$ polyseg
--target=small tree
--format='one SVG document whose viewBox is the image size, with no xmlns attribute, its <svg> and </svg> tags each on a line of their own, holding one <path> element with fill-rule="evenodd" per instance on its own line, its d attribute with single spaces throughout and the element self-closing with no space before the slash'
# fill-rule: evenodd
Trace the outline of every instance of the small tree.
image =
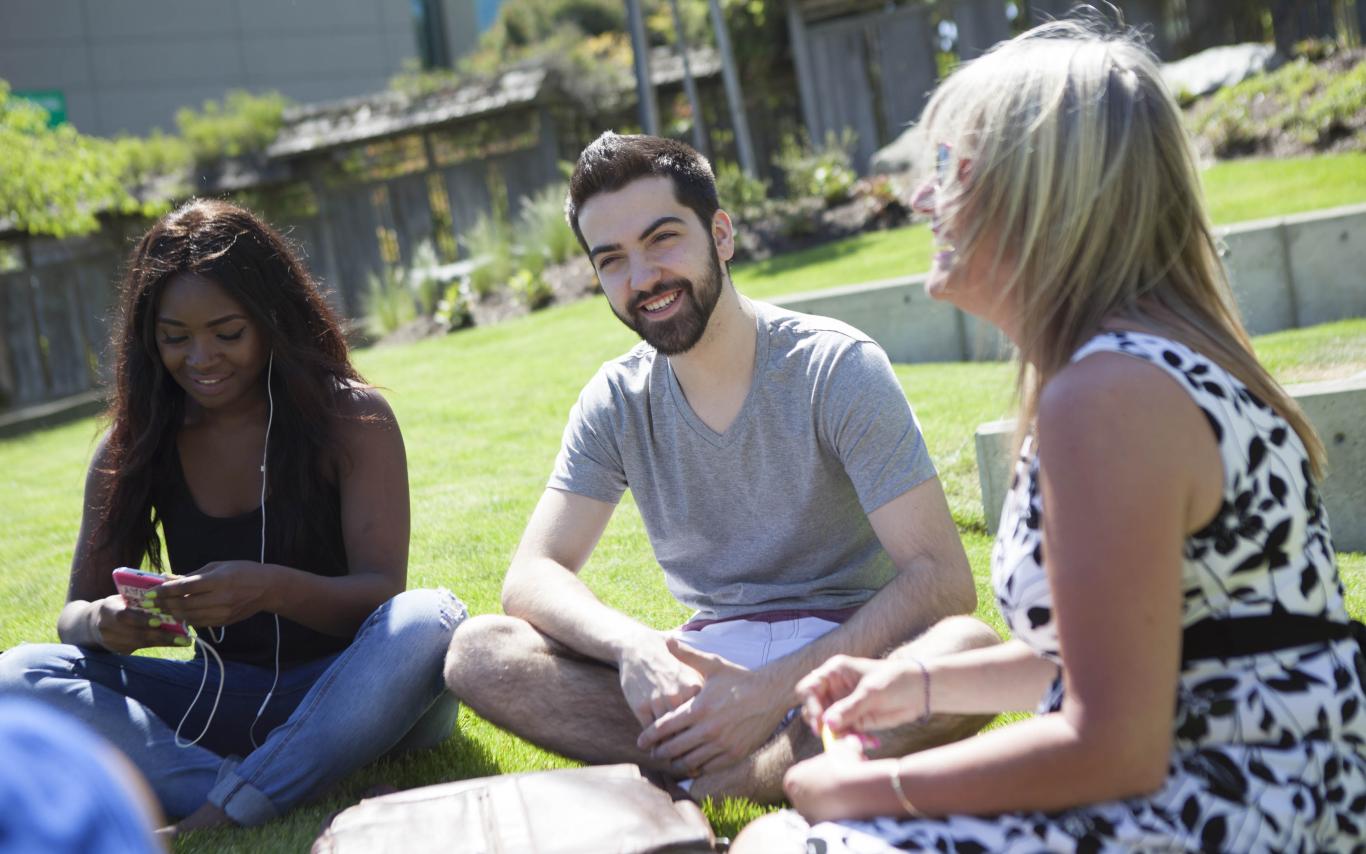
<svg viewBox="0 0 1366 854">
<path fill-rule="evenodd" d="M 96 214 L 107 211 L 156 215 L 165 205 L 144 203 L 129 192 L 125 185 L 127 161 L 112 141 L 80 134 L 69 124 L 49 128 L 47 111 L 29 101 L 11 96 L 8 84 L 0 79 L 0 164 L 0 210 L 19 230 L 58 237 L 91 233 L 99 228 Z"/>
</svg>

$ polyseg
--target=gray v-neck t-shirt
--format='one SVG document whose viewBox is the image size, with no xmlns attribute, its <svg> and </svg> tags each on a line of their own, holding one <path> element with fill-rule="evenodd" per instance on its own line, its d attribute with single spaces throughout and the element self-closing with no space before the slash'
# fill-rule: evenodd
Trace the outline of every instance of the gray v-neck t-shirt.
<svg viewBox="0 0 1366 854">
<path fill-rule="evenodd" d="M 583 390 L 570 415 L 549 487 L 615 504 L 630 487 L 670 591 L 700 619 L 725 619 L 758 612 L 791 609 L 835 609 L 861 605 L 894 576 L 895 567 L 873 532 L 866 515 L 936 474 L 916 421 L 884 351 L 866 335 L 841 322 L 753 301 L 757 328 L 755 369 L 750 389 L 737 417 L 723 434 L 710 429 L 692 410 L 667 358 L 643 342 L 621 357 L 604 364 Z"/>
</svg>

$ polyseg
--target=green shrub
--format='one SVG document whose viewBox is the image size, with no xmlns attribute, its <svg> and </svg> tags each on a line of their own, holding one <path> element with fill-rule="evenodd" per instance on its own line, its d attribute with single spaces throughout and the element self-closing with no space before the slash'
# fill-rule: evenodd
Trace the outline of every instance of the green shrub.
<svg viewBox="0 0 1366 854">
<path fill-rule="evenodd" d="M 386 266 L 379 274 L 371 273 L 367 274 L 367 287 L 364 299 L 365 323 L 370 333 L 376 337 L 381 337 L 396 330 L 417 317 L 417 312 L 406 271 L 398 267 Z"/>
<path fill-rule="evenodd" d="M 204 163 L 227 157 L 236 157 L 261 152 L 276 138 L 283 124 L 283 112 L 288 103 L 285 97 L 275 91 L 257 95 L 241 90 L 230 91 L 222 103 L 213 100 L 205 101 L 200 111 L 184 107 L 175 114 L 177 127 L 197 162 Z"/>
<path fill-rule="evenodd" d="M 406 276 L 416 310 L 425 317 L 434 315 L 444 291 L 443 284 L 435 275 L 434 269 L 441 264 L 431 240 L 423 240 L 415 247 Z"/>
<path fill-rule="evenodd" d="M 577 249 L 577 242 L 565 219 L 563 203 L 568 189 L 563 183 L 546 187 L 523 200 L 518 225 L 518 246 L 523 268 L 539 275 L 546 264 L 559 264 L 569 259 Z"/>
<path fill-rule="evenodd" d="M 1273 72 L 1254 76 L 1234 86 L 1223 89 L 1192 109 L 1188 121 L 1193 132 L 1208 143 L 1217 157 L 1254 151 L 1264 141 L 1275 134 L 1288 133 L 1307 146 L 1322 146 L 1343 134 L 1360 128 L 1366 115 L 1366 62 L 1360 62 L 1346 72 L 1337 72 L 1301 58 L 1287 64 Z"/>
<path fill-rule="evenodd" d="M 121 136 L 114 139 L 112 143 L 115 156 L 119 164 L 121 179 L 128 189 L 136 190 L 148 187 L 160 179 L 182 179 L 194 160 L 189 147 L 181 137 L 166 134 L 158 128 L 147 137 Z M 174 186 L 177 190 L 184 189 L 182 180 L 177 180 Z"/>
<path fill-rule="evenodd" d="M 508 283 L 509 288 L 516 299 L 530 310 L 535 310 L 545 307 L 553 300 L 553 291 L 540 275 L 527 269 L 521 269 L 514 274 Z"/>
<path fill-rule="evenodd" d="M 716 184 L 721 206 L 742 220 L 756 220 L 762 218 L 769 210 L 769 182 L 746 174 L 737 164 L 727 161 L 720 161 L 716 170 Z"/>
<path fill-rule="evenodd" d="M 468 325 L 472 322 L 472 316 L 469 295 L 462 283 L 452 283 L 446 287 L 443 297 L 437 301 L 433 318 L 448 329 L 461 328 Z"/>
<path fill-rule="evenodd" d="M 1329 80 L 1309 101 L 1300 117 L 1301 139 L 1312 134 L 1315 142 L 1323 142 L 1332 138 L 1336 132 L 1347 129 L 1352 122 L 1361 125 L 1366 114 L 1366 62 L 1360 62 L 1350 70 Z"/>
<path fill-rule="evenodd" d="M 856 137 L 852 130 L 846 129 L 842 135 L 827 134 L 824 144 L 818 147 L 814 146 L 804 131 L 797 135 L 789 134 L 784 137 L 775 162 L 784 174 L 789 197 L 810 197 L 819 199 L 829 206 L 845 200 L 858 177 L 852 167 L 851 153 Z"/>
<path fill-rule="evenodd" d="M 469 283 L 473 294 L 481 299 L 507 283 L 515 271 L 514 251 L 509 226 L 500 218 L 481 214 L 475 224 L 462 238 L 469 256 L 476 264 L 470 275 Z"/>
<path fill-rule="evenodd" d="M 95 232 L 100 226 L 96 214 L 108 211 L 155 216 L 165 209 L 164 203 L 145 203 L 130 193 L 123 178 L 124 158 L 111 140 L 81 134 L 70 124 L 49 127 L 47 111 L 30 101 L 10 95 L 8 84 L 0 79 L 0 214 L 17 230 L 60 237 Z"/>
</svg>

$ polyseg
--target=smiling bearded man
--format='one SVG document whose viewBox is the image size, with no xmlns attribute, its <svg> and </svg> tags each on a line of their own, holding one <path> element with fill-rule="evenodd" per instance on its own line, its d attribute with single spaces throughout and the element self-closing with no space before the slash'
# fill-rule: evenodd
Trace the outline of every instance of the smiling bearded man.
<svg viewBox="0 0 1366 854">
<path fill-rule="evenodd" d="M 591 261 L 613 312 L 645 341 L 603 366 L 585 387 L 570 416 L 553 473 L 506 574 L 502 598 L 507 615 L 471 617 L 454 636 L 445 670 L 448 687 L 480 715 L 541 746 L 590 763 L 632 762 L 685 786 L 694 798 L 737 795 L 776 803 L 786 767 L 820 749 L 817 737 L 793 721 L 797 681 L 833 655 L 913 655 L 921 660 L 999 642 L 993 631 L 970 616 L 976 599 L 969 567 L 919 428 L 884 352 L 865 335 L 839 321 L 795 313 L 739 296 L 726 269 L 735 249 L 732 221 L 719 206 L 714 177 L 706 160 L 682 142 L 606 133 L 582 152 L 571 180 L 566 217 Z M 630 487 L 671 593 L 696 612 L 686 625 L 659 632 L 600 602 L 578 577 L 625 490 Z M 902 753 L 967 735 L 984 721 L 978 716 L 937 716 L 883 736 L 881 751 Z"/>
<path fill-rule="evenodd" d="M 700 340 L 720 297 L 722 286 L 722 272 L 717 254 L 713 251 L 709 258 L 710 264 L 707 273 L 700 281 L 702 285 L 700 297 L 693 281 L 676 279 L 660 283 L 649 292 L 636 295 L 628 314 L 623 314 L 613 305 L 613 312 L 626 326 L 634 331 L 648 344 L 664 355 L 671 356 L 686 353 Z M 659 320 L 678 300 L 685 303 L 676 314 L 671 312 L 669 320 Z"/>
</svg>

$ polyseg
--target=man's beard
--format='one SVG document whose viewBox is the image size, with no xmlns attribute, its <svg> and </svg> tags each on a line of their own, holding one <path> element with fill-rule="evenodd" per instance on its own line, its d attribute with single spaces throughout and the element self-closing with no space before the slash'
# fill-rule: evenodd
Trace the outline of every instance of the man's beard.
<svg viewBox="0 0 1366 854">
<path fill-rule="evenodd" d="M 710 253 L 708 270 L 699 288 L 689 279 L 677 278 L 661 282 L 647 294 L 637 294 L 629 308 L 629 315 L 624 316 L 612 306 L 613 314 L 659 352 L 667 356 L 685 353 L 695 346 L 704 334 L 711 315 L 719 299 L 722 287 L 722 275 L 718 257 L 714 250 Z M 651 320 L 641 307 L 663 293 L 680 288 L 678 299 L 686 302 L 667 320 L 658 322 Z"/>
</svg>

